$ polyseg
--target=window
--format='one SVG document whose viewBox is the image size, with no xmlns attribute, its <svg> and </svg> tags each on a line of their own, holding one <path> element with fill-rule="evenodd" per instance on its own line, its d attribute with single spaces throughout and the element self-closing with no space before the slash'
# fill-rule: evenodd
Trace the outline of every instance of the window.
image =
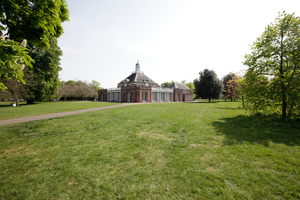
<svg viewBox="0 0 300 200">
<path fill-rule="evenodd" d="M 165 94 L 163 93 L 161 93 L 161 100 L 164 101 L 165 101 Z"/>
<path fill-rule="evenodd" d="M 157 92 L 153 92 L 152 95 L 152 101 L 157 101 Z"/>
<path fill-rule="evenodd" d="M 143 98 L 142 101 L 145 102 L 147 101 L 147 93 L 142 93 L 143 96 L 141 97 Z"/>
</svg>

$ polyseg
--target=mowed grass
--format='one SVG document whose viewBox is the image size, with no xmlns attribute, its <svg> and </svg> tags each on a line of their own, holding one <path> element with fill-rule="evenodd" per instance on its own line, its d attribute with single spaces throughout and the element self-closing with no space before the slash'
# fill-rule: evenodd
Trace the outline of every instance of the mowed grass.
<svg viewBox="0 0 300 200">
<path fill-rule="evenodd" d="M 299 121 L 285 123 L 252 117 L 246 114 L 244 110 L 238 109 L 239 103 L 233 102 L 219 102 L 217 103 L 171 103 L 135 105 L 56 118 L 12 125 L 1 126 L 0 133 L 0 199 L 7 199 L 191 199 L 300 199 L 300 126 Z"/>
<path fill-rule="evenodd" d="M 27 105 L 26 102 L 19 102 L 21 106 L 15 107 L 13 107 L 9 105 L 13 102 L 0 102 L 0 120 L 7 119 L 17 118 L 22 117 L 39 115 L 62 112 L 79 110 L 98 107 L 103 107 L 107 106 L 118 105 L 119 103 L 98 102 L 88 101 L 60 101 L 56 102 L 39 102 L 32 104 Z"/>
</svg>

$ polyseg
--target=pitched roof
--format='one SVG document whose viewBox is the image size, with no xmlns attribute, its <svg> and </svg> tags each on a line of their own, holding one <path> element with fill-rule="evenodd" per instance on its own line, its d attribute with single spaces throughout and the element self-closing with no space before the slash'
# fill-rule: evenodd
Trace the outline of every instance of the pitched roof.
<svg viewBox="0 0 300 200">
<path fill-rule="evenodd" d="M 176 82 L 175 84 L 175 82 L 173 83 L 166 88 L 174 88 L 179 89 L 190 90 L 190 88 L 185 85 L 186 84 Z"/>
<path fill-rule="evenodd" d="M 150 84 L 157 85 L 158 85 L 157 83 L 147 76 L 145 74 L 141 73 L 132 73 L 131 75 L 126 78 L 125 79 L 125 80 L 128 79 L 128 82 L 126 83 L 142 83 L 147 80 Z M 118 84 L 122 84 L 124 82 L 122 81 Z"/>
</svg>

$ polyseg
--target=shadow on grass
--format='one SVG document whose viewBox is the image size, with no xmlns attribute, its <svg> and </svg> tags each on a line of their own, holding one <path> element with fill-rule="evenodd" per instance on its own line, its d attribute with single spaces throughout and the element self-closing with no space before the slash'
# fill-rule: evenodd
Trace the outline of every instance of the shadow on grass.
<svg viewBox="0 0 300 200">
<path fill-rule="evenodd" d="M 219 121 L 214 121 L 212 124 L 220 133 L 225 135 L 226 139 L 223 141 L 223 145 L 232 145 L 247 142 L 251 144 L 261 144 L 265 146 L 269 146 L 269 142 L 285 144 L 291 146 L 300 145 L 300 121 L 286 122 L 282 122 L 278 120 L 261 118 L 257 118 L 252 116 L 240 116 L 242 115 L 231 118 L 224 118 Z"/>
<path fill-rule="evenodd" d="M 228 110 L 236 110 L 239 108 L 235 107 L 215 107 L 215 109 Z M 242 108 L 241 107 L 241 109 L 242 109 Z"/>
<path fill-rule="evenodd" d="M 0 107 L 13 107 L 9 105 L 11 104 L 10 103 L 8 104 L 0 104 Z M 32 104 L 28 104 L 24 103 L 26 104 L 19 104 L 19 106 L 25 106 L 37 104 L 37 103 Z"/>
<path fill-rule="evenodd" d="M 217 102 L 211 101 L 213 102 L 203 101 L 190 101 L 188 102 L 182 102 L 185 103 L 219 103 L 216 101 Z"/>
</svg>

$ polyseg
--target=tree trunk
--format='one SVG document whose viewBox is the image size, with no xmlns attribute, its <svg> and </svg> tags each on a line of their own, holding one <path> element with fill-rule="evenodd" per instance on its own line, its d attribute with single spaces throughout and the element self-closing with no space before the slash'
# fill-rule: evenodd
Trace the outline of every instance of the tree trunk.
<svg viewBox="0 0 300 200">
<path fill-rule="evenodd" d="M 209 104 L 211 101 L 211 97 L 209 97 Z"/>
<path fill-rule="evenodd" d="M 282 94 L 282 118 L 285 119 L 286 117 L 287 104 L 286 99 L 286 94 L 285 87 L 283 82 L 283 80 L 281 84 Z"/>
<path fill-rule="evenodd" d="M 242 95 L 242 98 L 243 108 L 245 108 L 244 99 L 244 95 Z"/>
<path fill-rule="evenodd" d="M 225 98 L 225 103 L 227 99 L 228 98 Z"/>
</svg>

